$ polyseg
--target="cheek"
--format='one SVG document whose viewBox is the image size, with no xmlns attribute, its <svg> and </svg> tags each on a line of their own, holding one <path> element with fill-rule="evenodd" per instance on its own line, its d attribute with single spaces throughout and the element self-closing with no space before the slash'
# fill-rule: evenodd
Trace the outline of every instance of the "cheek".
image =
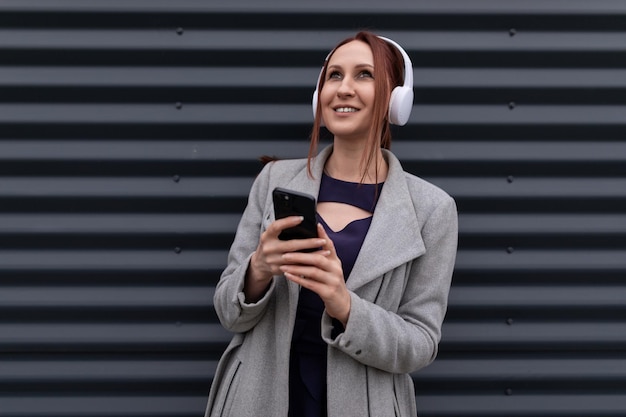
<svg viewBox="0 0 626 417">
<path fill-rule="evenodd" d="M 334 93 L 330 90 L 332 89 L 326 85 L 325 85 L 319 93 L 319 99 L 321 104 L 324 105 L 328 105 L 332 99 Z"/>
<path fill-rule="evenodd" d="M 320 92 L 318 98 L 319 101 L 321 106 L 321 110 L 322 116 L 327 115 L 328 115 L 330 111 L 332 111 L 329 106 L 333 98 L 333 94 L 330 90 L 329 88 L 323 88 Z"/>
<path fill-rule="evenodd" d="M 372 85 L 373 86 L 368 86 L 368 88 L 363 89 L 362 94 L 362 99 L 371 105 L 374 103 L 376 95 L 375 96 L 374 86 Z"/>
</svg>

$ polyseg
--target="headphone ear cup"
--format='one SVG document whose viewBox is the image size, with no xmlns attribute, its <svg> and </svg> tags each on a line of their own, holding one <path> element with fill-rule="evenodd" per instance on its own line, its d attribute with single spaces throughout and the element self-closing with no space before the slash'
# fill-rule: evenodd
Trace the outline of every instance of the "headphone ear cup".
<svg viewBox="0 0 626 417">
<path fill-rule="evenodd" d="M 313 118 L 317 117 L 316 116 L 317 111 L 318 95 L 318 90 L 317 87 L 313 94 L 312 101 Z M 325 125 L 323 117 L 320 117 L 320 126 L 325 126 Z"/>
<path fill-rule="evenodd" d="M 394 88 L 390 96 L 389 109 L 389 122 L 395 125 L 402 126 L 407 123 L 412 109 L 414 96 L 412 88 L 404 86 L 399 86 Z"/>
<path fill-rule="evenodd" d="M 313 94 L 312 100 L 312 104 L 313 116 L 315 118 L 317 110 L 318 94 L 318 92 L 317 87 Z"/>
</svg>

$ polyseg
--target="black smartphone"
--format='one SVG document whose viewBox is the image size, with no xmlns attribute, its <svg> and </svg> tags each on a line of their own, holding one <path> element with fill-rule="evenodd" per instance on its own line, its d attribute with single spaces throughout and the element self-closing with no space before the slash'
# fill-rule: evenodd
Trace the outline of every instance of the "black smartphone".
<svg viewBox="0 0 626 417">
<path fill-rule="evenodd" d="M 316 202 L 314 196 L 307 194 L 278 187 L 273 190 L 273 198 L 275 218 L 279 219 L 291 216 L 301 216 L 305 218 L 301 223 L 294 227 L 283 230 L 278 239 L 285 240 L 311 238 L 317 238 Z"/>
</svg>

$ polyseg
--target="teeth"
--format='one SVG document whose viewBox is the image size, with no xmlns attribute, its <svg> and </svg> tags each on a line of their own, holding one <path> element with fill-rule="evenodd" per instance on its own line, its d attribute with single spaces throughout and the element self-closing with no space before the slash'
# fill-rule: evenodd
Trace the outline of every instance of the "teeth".
<svg viewBox="0 0 626 417">
<path fill-rule="evenodd" d="M 334 111 L 341 113 L 356 112 L 357 110 L 358 109 L 348 107 L 344 107 L 342 108 L 338 108 Z"/>
</svg>

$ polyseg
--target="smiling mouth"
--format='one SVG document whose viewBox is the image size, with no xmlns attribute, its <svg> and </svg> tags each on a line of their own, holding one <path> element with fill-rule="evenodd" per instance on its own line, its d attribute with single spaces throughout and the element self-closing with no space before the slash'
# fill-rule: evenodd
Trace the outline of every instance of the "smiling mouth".
<svg viewBox="0 0 626 417">
<path fill-rule="evenodd" d="M 359 111 L 360 110 L 355 108 L 349 107 L 340 107 L 333 110 L 338 113 L 351 113 Z"/>
</svg>

